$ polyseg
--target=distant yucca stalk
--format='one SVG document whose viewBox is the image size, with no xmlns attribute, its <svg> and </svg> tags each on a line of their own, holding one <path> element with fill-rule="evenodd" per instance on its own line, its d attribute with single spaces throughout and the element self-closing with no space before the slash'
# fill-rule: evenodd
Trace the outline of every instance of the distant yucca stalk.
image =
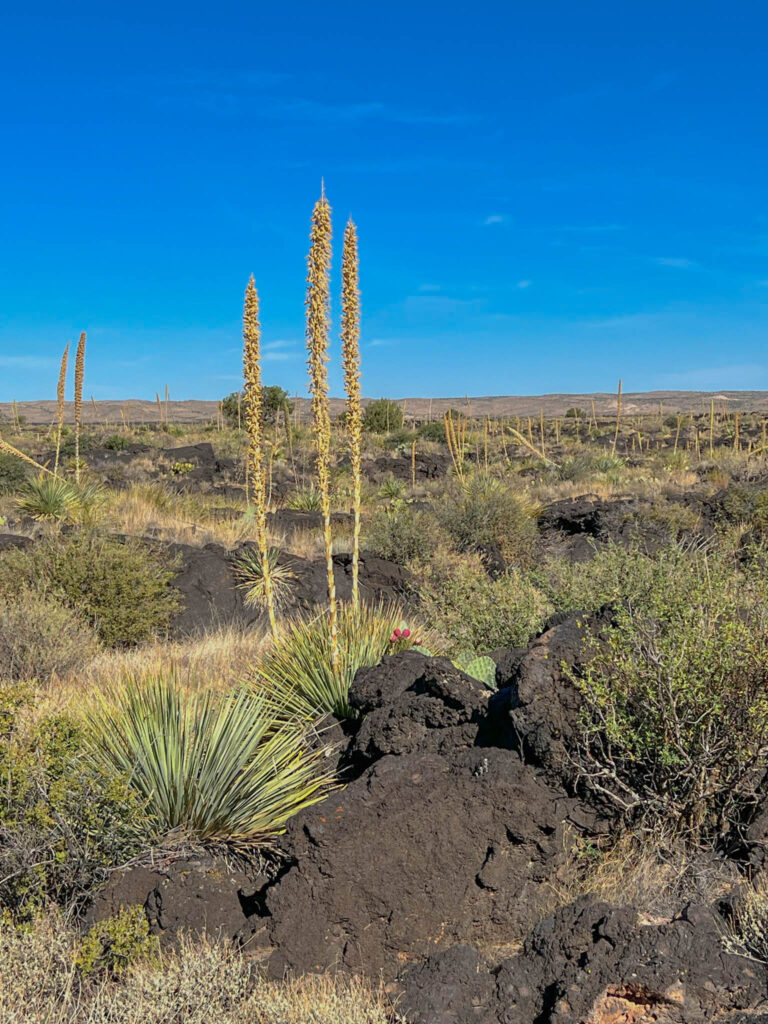
<svg viewBox="0 0 768 1024">
<path fill-rule="evenodd" d="M 261 585 L 274 639 L 278 634 L 272 578 L 272 568 L 267 540 L 267 506 L 266 477 L 264 464 L 263 393 L 261 374 L 259 300 L 253 275 L 250 276 L 245 293 L 243 320 L 243 361 L 246 428 L 248 435 L 247 469 L 255 508 L 258 546 L 261 565 Z"/>
<path fill-rule="evenodd" d="M 612 454 L 615 455 L 620 430 L 622 409 L 622 380 L 619 378 L 617 398 L 617 408 L 615 433 L 612 448 Z"/>
<path fill-rule="evenodd" d="M 80 435 L 80 427 L 82 415 L 82 406 L 86 337 L 86 332 L 81 332 L 76 352 L 75 366 L 74 389 L 75 439 L 75 473 L 76 483 L 80 482 L 80 453 L 79 449 Z"/>
<path fill-rule="evenodd" d="M 359 602 L 359 560 L 362 460 L 362 434 L 363 414 L 360 381 L 360 313 L 359 264 L 356 227 L 350 217 L 345 230 L 342 263 L 342 316 L 341 325 L 342 357 L 347 405 L 347 428 L 349 433 L 350 455 L 353 480 L 353 511 L 354 515 L 352 601 L 355 607 Z"/>
<path fill-rule="evenodd" d="M 317 475 L 322 504 L 329 598 L 329 622 L 333 665 L 338 665 L 337 610 L 331 526 L 330 461 L 331 428 L 328 400 L 328 376 L 327 371 L 330 319 L 330 277 L 332 227 L 331 210 L 323 189 L 320 198 L 315 205 L 311 218 L 310 248 L 307 261 L 306 328 L 310 393 L 312 397 L 313 426 L 317 455 Z"/>
<path fill-rule="evenodd" d="M 68 355 L 71 343 L 67 343 L 61 359 L 60 371 L 57 388 L 57 430 L 54 475 L 58 474 L 65 407 L 65 400 L 66 380 L 68 364 Z"/>
</svg>

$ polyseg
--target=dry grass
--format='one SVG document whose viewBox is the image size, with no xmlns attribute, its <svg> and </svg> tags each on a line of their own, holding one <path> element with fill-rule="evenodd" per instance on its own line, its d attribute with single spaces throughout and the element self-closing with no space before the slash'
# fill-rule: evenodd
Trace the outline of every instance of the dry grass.
<svg viewBox="0 0 768 1024">
<path fill-rule="evenodd" d="M 5 1024 L 178 1024 L 210 1024 L 211 1020 L 221 1024 L 385 1024 L 393 1019 L 392 1008 L 382 990 L 360 980 L 314 976 L 283 983 L 267 982 L 255 962 L 234 951 L 202 940 L 183 940 L 177 953 L 163 955 L 159 961 L 136 964 L 119 982 L 105 977 L 83 980 L 75 964 L 78 945 L 77 934 L 53 916 L 39 920 L 33 929 L 18 931 L 8 924 L 0 924 L 0 1020 Z"/>
</svg>

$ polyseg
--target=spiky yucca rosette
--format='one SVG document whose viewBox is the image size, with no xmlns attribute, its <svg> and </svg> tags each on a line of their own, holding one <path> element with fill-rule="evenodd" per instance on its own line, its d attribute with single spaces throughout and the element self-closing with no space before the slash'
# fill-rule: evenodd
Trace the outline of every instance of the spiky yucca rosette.
<svg viewBox="0 0 768 1024">
<path fill-rule="evenodd" d="M 317 476 L 322 508 L 328 582 L 330 630 L 334 666 L 338 663 L 337 610 L 331 526 L 330 469 L 331 428 L 328 401 L 328 378 L 327 371 L 330 317 L 330 276 L 332 230 L 331 209 L 324 192 L 312 211 L 306 297 L 305 301 L 309 380 L 312 403 L 314 435 L 317 455 Z"/>
<path fill-rule="evenodd" d="M 277 638 L 277 628 L 271 568 L 267 538 L 266 515 L 267 511 L 266 482 L 263 454 L 263 394 L 261 374 L 259 300 L 253 275 L 248 282 L 245 294 L 243 320 L 243 364 L 245 389 L 245 418 L 248 437 L 248 475 L 255 508 L 263 591 L 273 637 Z"/>
<path fill-rule="evenodd" d="M 353 482 L 353 506 L 354 520 L 352 602 L 356 607 L 359 602 L 359 552 L 362 463 L 362 427 L 363 417 L 360 382 L 360 312 L 359 265 L 356 227 L 350 218 L 345 230 L 342 263 L 342 322 L 341 331 L 343 368 L 347 405 L 347 424 Z"/>
</svg>

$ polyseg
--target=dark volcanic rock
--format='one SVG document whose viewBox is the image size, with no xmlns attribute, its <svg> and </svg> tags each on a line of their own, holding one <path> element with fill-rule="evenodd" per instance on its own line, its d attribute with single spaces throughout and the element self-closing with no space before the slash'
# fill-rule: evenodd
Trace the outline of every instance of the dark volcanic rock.
<svg viewBox="0 0 768 1024">
<path fill-rule="evenodd" d="M 574 1022 L 637 1024 L 642 1021 L 700 1024 L 732 1011 L 765 1011 L 768 1007 L 768 983 L 765 966 L 726 952 L 722 944 L 723 922 L 709 908 L 690 906 L 673 921 L 653 926 L 640 924 L 636 911 L 585 897 L 538 924 L 526 941 L 521 955 L 506 960 L 490 974 L 477 958 L 477 978 L 470 973 L 471 955 L 465 950 L 436 954 L 428 963 L 407 973 L 403 979 L 405 993 L 399 1007 L 408 1019 L 429 1024 L 549 1024 Z M 473 1002 L 444 984 L 453 956 L 477 1001 Z"/>
<path fill-rule="evenodd" d="M 234 940 L 257 910 L 258 894 L 266 879 L 242 870 L 234 870 L 223 861 L 207 857 L 188 857 L 157 868 L 135 867 L 114 873 L 107 884 L 98 894 L 87 915 L 87 923 L 91 924 L 116 915 L 121 908 L 139 905 L 144 907 L 152 933 L 175 941 L 182 932 L 206 933 L 211 938 Z"/>
<path fill-rule="evenodd" d="M 412 482 L 413 472 L 412 458 L 408 455 L 402 457 L 382 456 L 363 464 L 363 473 L 374 482 L 381 482 L 391 477 L 408 482 Z M 415 476 L 417 481 L 423 481 L 441 478 L 447 475 L 451 462 L 450 456 L 439 454 L 424 454 L 417 451 L 416 455 Z"/>
<path fill-rule="evenodd" d="M 23 535 L 2 533 L 0 536 L 0 552 L 16 549 L 24 549 L 35 543 L 31 538 Z"/>
<path fill-rule="evenodd" d="M 566 855 L 568 824 L 582 824 L 584 817 L 578 804 L 547 785 L 511 751 L 493 748 L 469 748 L 447 757 L 421 752 L 383 757 L 340 793 L 291 820 L 283 845 L 293 865 L 266 893 L 268 939 L 275 948 L 269 963 L 271 974 L 281 977 L 286 969 L 302 972 L 336 967 L 393 978 L 407 963 L 422 960 L 431 951 L 457 943 L 507 942 L 522 938 L 540 915 L 543 882 L 554 881 Z"/>
<path fill-rule="evenodd" d="M 479 682 L 463 674 L 448 659 L 428 657 L 413 650 L 385 658 L 381 664 L 358 672 L 350 692 L 350 703 L 364 718 L 348 752 L 354 764 L 368 764 L 387 754 L 407 754 L 426 751 L 452 756 L 460 750 L 491 743 L 508 748 L 512 746 L 512 730 L 503 713 L 489 713 L 489 691 Z"/>
<path fill-rule="evenodd" d="M 320 530 L 323 525 L 323 517 L 320 511 L 304 511 L 286 508 L 277 510 L 268 514 L 268 522 L 271 529 L 284 531 L 287 535 L 303 530 Z M 354 517 L 351 513 L 341 512 L 336 512 L 331 515 L 332 526 L 351 527 L 354 522 Z"/>
</svg>

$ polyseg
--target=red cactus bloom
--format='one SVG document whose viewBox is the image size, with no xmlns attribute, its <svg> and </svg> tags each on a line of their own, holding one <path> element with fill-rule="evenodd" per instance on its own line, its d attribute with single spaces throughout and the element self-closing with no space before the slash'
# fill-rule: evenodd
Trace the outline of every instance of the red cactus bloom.
<svg viewBox="0 0 768 1024">
<path fill-rule="evenodd" d="M 402 638 L 407 639 L 411 636 L 411 631 L 407 628 L 402 631 Z"/>
</svg>

